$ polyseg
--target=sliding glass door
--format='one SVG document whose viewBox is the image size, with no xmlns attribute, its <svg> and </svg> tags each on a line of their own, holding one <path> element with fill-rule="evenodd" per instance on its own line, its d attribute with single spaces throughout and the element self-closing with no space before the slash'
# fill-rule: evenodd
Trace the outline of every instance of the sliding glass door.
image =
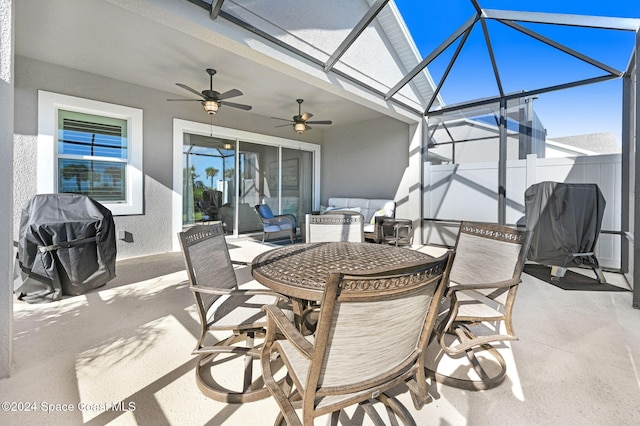
<svg viewBox="0 0 640 426">
<path fill-rule="evenodd" d="M 238 235 L 262 232 L 262 225 L 254 209 L 255 204 L 268 204 L 275 214 L 287 213 L 295 215 L 299 224 L 304 223 L 304 215 L 314 210 L 319 190 L 313 185 L 318 181 L 317 164 L 319 149 L 318 145 L 300 143 L 294 148 L 286 146 L 296 142 L 256 135 L 251 138 L 245 138 L 245 132 L 238 132 L 238 137 L 227 135 L 216 136 L 214 131 L 208 136 L 186 130 L 182 133 L 181 156 L 181 229 L 199 223 L 208 223 L 212 221 L 220 221 L 228 235 Z"/>
</svg>

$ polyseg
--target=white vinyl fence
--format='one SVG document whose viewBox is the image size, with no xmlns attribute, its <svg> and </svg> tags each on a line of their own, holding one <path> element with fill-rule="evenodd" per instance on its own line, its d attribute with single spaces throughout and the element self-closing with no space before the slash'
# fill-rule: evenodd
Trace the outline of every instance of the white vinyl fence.
<svg viewBox="0 0 640 426">
<path fill-rule="evenodd" d="M 458 226 L 457 222 L 461 220 L 498 223 L 498 162 L 434 165 L 428 162 L 424 165 L 423 211 L 425 219 L 436 219 L 425 221 L 423 229 L 423 243 L 428 244 L 454 246 Z M 619 232 L 621 228 L 621 154 L 609 155 L 538 159 L 536 155 L 529 155 L 526 160 L 507 161 L 507 180 L 506 193 L 507 199 L 506 220 L 507 224 L 524 223 L 524 193 L 530 185 L 545 181 L 572 183 L 594 183 L 598 185 L 604 196 L 606 204 L 601 230 Z M 596 256 L 603 267 L 620 268 L 620 236 L 601 233 L 598 242 Z"/>
</svg>

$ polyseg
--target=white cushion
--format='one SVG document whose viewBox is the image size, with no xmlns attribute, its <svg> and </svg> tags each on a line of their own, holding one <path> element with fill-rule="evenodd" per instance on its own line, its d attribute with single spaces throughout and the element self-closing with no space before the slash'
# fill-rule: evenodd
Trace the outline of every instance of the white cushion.
<svg viewBox="0 0 640 426">
<path fill-rule="evenodd" d="M 375 221 L 376 217 L 381 216 L 387 216 L 387 211 L 386 213 L 385 209 L 381 209 L 377 211 L 371 216 L 370 223 L 371 224 L 375 224 Z"/>
<path fill-rule="evenodd" d="M 381 209 L 385 209 L 385 215 L 391 217 L 395 217 L 395 201 L 388 199 L 375 199 L 353 198 L 341 198 L 335 197 L 328 199 L 328 205 L 334 208 L 339 206 L 343 208 L 340 210 L 356 208 L 361 208 L 360 213 L 365 217 L 365 223 L 369 223 L 375 212 Z"/>
<path fill-rule="evenodd" d="M 359 207 L 352 207 L 346 208 L 348 207 L 330 207 L 326 209 L 324 213 L 333 212 L 339 213 L 340 212 L 354 212 L 361 213 L 361 208 Z"/>
</svg>

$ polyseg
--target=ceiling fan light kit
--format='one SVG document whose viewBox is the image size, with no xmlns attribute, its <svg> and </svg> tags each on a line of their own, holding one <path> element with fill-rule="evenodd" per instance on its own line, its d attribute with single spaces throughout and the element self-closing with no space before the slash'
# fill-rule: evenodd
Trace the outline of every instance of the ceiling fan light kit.
<svg viewBox="0 0 640 426">
<path fill-rule="evenodd" d="M 209 114 L 216 114 L 216 113 L 219 109 L 220 105 L 216 102 L 211 100 L 206 100 L 208 101 L 202 101 L 202 104 L 205 111 Z"/>
<path fill-rule="evenodd" d="M 304 133 L 306 129 L 306 125 L 303 123 L 295 123 L 293 126 L 295 131 L 299 134 L 303 134 Z"/>
<path fill-rule="evenodd" d="M 307 124 L 321 124 L 323 125 L 332 124 L 332 121 L 328 120 L 314 121 L 307 121 L 314 115 L 307 112 L 303 114 L 301 112 L 301 105 L 304 99 L 297 99 L 296 102 L 298 103 L 299 107 L 298 115 L 292 117 L 294 120 L 289 120 L 276 117 L 270 117 L 274 119 L 286 121 L 292 124 L 294 131 L 298 134 L 303 134 L 306 130 L 313 129 Z M 282 127 L 290 125 L 286 124 L 287 125 L 275 126 L 278 127 Z"/>
<path fill-rule="evenodd" d="M 167 101 L 196 101 L 201 102 L 203 108 L 208 114 L 212 115 L 217 113 L 221 106 L 227 106 L 247 111 L 253 108 L 250 106 L 226 101 L 226 99 L 243 95 L 241 91 L 237 89 L 233 89 L 223 93 L 213 90 L 213 77 L 216 73 L 215 69 L 210 68 L 206 70 L 210 77 L 210 87 L 200 92 L 182 83 L 176 83 L 176 85 L 201 97 L 201 99 L 167 99 Z"/>
</svg>

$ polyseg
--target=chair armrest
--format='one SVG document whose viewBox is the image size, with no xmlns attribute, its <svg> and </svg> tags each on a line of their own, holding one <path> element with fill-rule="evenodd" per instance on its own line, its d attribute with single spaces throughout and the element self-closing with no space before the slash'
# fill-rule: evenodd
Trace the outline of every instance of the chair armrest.
<svg viewBox="0 0 640 426">
<path fill-rule="evenodd" d="M 521 278 L 516 278 L 503 281 L 490 283 L 457 284 L 447 289 L 447 296 L 456 291 L 469 290 L 477 290 L 495 288 L 508 288 L 521 283 Z"/>
<path fill-rule="evenodd" d="M 297 221 L 295 215 L 291 214 L 282 214 L 284 215 L 279 215 L 279 217 L 285 218 L 291 221 L 291 222 L 294 227 L 297 225 Z"/>
<path fill-rule="evenodd" d="M 209 294 L 214 295 L 230 295 L 233 290 L 234 289 L 226 289 L 210 288 L 194 286 L 190 286 L 189 289 L 194 292 Z"/>
<path fill-rule="evenodd" d="M 275 326 L 294 346 L 302 354 L 309 359 L 314 355 L 314 347 L 285 315 L 280 308 L 274 305 L 265 305 L 261 309 L 266 312 L 268 321 L 267 328 Z"/>
<path fill-rule="evenodd" d="M 206 288 L 194 286 L 190 286 L 190 291 L 197 292 L 207 294 L 216 295 L 239 296 L 255 296 L 257 295 L 272 296 L 280 300 L 289 301 L 289 298 L 279 293 L 268 290 L 256 289 L 224 289 Z"/>
<path fill-rule="evenodd" d="M 289 223 L 292 227 L 292 228 L 296 228 L 296 223 L 295 216 L 294 216 L 290 214 L 286 214 L 282 215 L 277 215 L 270 219 L 266 219 L 272 221 L 271 223 L 278 224 L 285 222 Z"/>
<path fill-rule="evenodd" d="M 376 216 L 375 219 L 374 231 L 373 236 L 374 242 L 379 243 L 383 241 L 384 237 L 383 228 L 382 226 L 384 221 L 389 219 L 393 219 L 393 217 L 387 216 Z"/>
</svg>

